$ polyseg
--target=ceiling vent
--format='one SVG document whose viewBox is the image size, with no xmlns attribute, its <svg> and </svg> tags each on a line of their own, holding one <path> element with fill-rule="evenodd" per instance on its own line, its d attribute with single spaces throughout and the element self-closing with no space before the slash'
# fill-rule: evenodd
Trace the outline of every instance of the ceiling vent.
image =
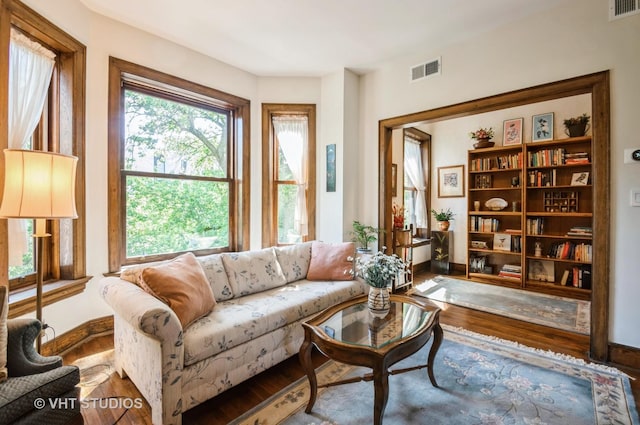
<svg viewBox="0 0 640 425">
<path fill-rule="evenodd" d="M 420 80 L 432 76 L 441 74 L 441 58 L 438 58 L 425 63 L 424 63 L 411 67 L 410 72 L 411 80 L 412 82 Z"/>
<path fill-rule="evenodd" d="M 640 0 L 609 0 L 609 19 L 612 20 L 621 18 L 640 13 Z"/>
</svg>

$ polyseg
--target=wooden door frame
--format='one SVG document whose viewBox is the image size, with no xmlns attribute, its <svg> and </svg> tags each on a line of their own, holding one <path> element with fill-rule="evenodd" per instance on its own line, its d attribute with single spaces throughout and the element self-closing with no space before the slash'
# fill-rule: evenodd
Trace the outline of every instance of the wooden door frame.
<svg viewBox="0 0 640 425">
<path fill-rule="evenodd" d="M 462 117 L 582 94 L 590 94 L 592 105 L 592 132 L 593 212 L 593 238 L 594 252 L 592 266 L 591 318 L 590 335 L 590 358 L 599 362 L 608 362 L 609 313 L 610 241 L 610 97 L 609 71 L 600 72 L 518 90 L 447 106 L 386 119 L 379 120 L 379 218 L 378 227 L 385 228 L 392 228 L 391 193 L 392 130 L 427 123 Z M 391 246 L 390 234 L 385 234 L 383 246 Z M 598 199 L 597 210 L 595 203 Z"/>
</svg>

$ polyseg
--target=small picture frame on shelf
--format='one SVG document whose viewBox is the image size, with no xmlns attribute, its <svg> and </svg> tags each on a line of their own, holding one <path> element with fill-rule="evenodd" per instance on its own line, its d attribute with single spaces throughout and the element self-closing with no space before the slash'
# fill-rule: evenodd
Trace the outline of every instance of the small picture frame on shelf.
<svg viewBox="0 0 640 425">
<path fill-rule="evenodd" d="M 584 171 L 586 172 L 579 172 L 573 173 L 571 182 L 571 186 L 577 186 L 586 185 L 588 184 L 589 176 L 589 172 Z"/>
<path fill-rule="evenodd" d="M 532 116 L 532 141 L 535 142 L 552 140 L 554 136 L 554 115 L 553 111 L 548 113 L 540 114 Z"/>
<path fill-rule="evenodd" d="M 470 266 L 470 271 L 476 273 L 484 273 L 488 264 L 487 263 L 487 257 L 485 256 L 472 256 L 470 259 L 469 268 Z"/>
<path fill-rule="evenodd" d="M 456 165 L 454 166 L 438 167 L 438 198 L 455 197 L 465 197 L 464 176 L 464 165 Z"/>
<path fill-rule="evenodd" d="M 503 145 L 506 146 L 517 145 L 522 144 L 523 126 L 524 118 L 516 118 L 503 121 Z"/>
<path fill-rule="evenodd" d="M 543 260 L 531 259 L 530 261 L 529 259 L 528 276 L 529 279 L 543 282 L 548 282 L 552 283 L 555 282 L 554 262 L 549 260 Z"/>
<path fill-rule="evenodd" d="M 500 251 L 504 251 L 511 252 L 511 235 L 504 233 L 495 233 L 493 241 L 493 250 Z"/>
</svg>

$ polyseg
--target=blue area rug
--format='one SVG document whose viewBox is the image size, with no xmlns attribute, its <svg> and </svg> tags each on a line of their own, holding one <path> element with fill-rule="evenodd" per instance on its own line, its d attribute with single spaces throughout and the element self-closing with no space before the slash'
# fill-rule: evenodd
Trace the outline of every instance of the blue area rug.
<svg viewBox="0 0 640 425">
<path fill-rule="evenodd" d="M 636 425 L 640 423 L 627 376 L 615 369 L 592 364 L 567 356 L 533 349 L 511 342 L 488 337 L 462 330 L 445 327 L 445 339 L 436 357 L 434 372 L 439 388 L 431 386 L 425 368 L 389 377 L 389 398 L 383 419 L 386 425 L 451 424 L 560 424 L 564 425 L 605 424 L 623 424 Z M 373 412 L 373 384 L 369 381 L 321 389 L 311 415 L 304 412 L 308 397 L 309 387 L 306 376 L 231 423 L 259 425 L 328 425 L 371 424 Z M 358 375 L 370 370 L 329 361 L 317 370 L 319 384 Z M 415 366 L 425 362 L 430 344 L 429 342 L 421 351 L 397 364 L 392 369 Z"/>
<path fill-rule="evenodd" d="M 590 331 L 590 302 L 563 297 L 543 294 L 533 292 L 441 276 L 422 282 L 418 282 L 414 287 L 414 294 L 433 300 L 470 308 L 551 327 L 588 335 Z"/>
</svg>

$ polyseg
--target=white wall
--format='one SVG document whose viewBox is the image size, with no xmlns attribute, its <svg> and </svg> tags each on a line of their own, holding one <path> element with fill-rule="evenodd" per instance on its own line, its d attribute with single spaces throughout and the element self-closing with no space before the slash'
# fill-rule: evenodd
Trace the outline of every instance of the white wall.
<svg viewBox="0 0 640 425">
<path fill-rule="evenodd" d="M 640 320 L 640 311 L 635 300 L 640 299 L 640 287 L 637 283 L 637 244 L 640 239 L 640 209 L 629 206 L 629 192 L 632 187 L 640 187 L 640 164 L 623 165 L 623 148 L 640 147 L 636 124 L 640 103 L 640 51 L 637 44 L 640 39 L 640 15 L 608 22 L 608 2 L 599 0 L 574 0 L 555 9 L 478 37 L 471 42 L 451 46 L 441 51 L 430 50 L 427 43 L 423 51 L 387 63 L 361 79 L 362 137 L 366 142 L 377 140 L 378 120 L 435 108 L 531 86 L 611 69 L 611 202 L 611 256 L 610 341 L 640 348 L 640 335 L 636 328 Z M 412 83 L 408 81 L 408 68 L 416 63 L 442 55 L 443 68 L 441 76 Z M 363 151 L 365 163 L 377 160 L 376 149 Z M 460 149 L 459 157 L 447 159 L 453 163 L 465 163 L 466 146 Z M 378 201 L 375 196 L 365 200 L 365 210 L 375 209 Z M 439 163 L 436 140 L 434 144 L 434 168 Z M 461 244 L 456 242 L 456 258 Z M 456 209 L 466 207 L 462 205 L 452 204 Z"/>
</svg>

